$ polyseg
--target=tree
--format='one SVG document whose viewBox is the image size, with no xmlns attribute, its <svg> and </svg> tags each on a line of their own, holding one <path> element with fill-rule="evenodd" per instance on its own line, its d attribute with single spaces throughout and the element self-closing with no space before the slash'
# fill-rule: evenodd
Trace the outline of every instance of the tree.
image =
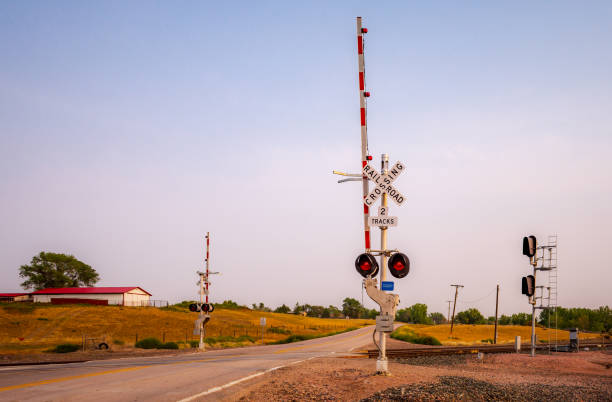
<svg viewBox="0 0 612 402">
<path fill-rule="evenodd" d="M 275 313 L 280 313 L 287 314 L 291 312 L 291 308 L 290 308 L 284 304 L 283 305 L 279 307 L 274 310 Z"/>
<path fill-rule="evenodd" d="M 474 308 L 469 309 L 461 312 L 456 315 L 455 320 L 457 323 L 466 324 L 482 324 L 486 322 L 484 317 L 478 310 Z"/>
<path fill-rule="evenodd" d="M 358 300 L 351 298 L 344 298 L 342 306 L 342 311 L 345 316 L 352 318 L 360 318 L 361 316 L 363 307 L 361 305 Z"/>
<path fill-rule="evenodd" d="M 40 252 L 40 254 L 33 257 L 29 265 L 22 265 L 19 270 L 19 277 L 27 279 L 20 285 L 25 289 L 30 289 L 39 290 L 47 288 L 51 288 L 91 286 L 98 282 L 100 278 L 97 272 L 90 266 L 80 261 L 73 256 L 64 254 L 47 252 Z"/>
<path fill-rule="evenodd" d="M 422 324 L 432 324 L 433 322 L 431 317 L 427 315 L 427 305 L 421 303 L 417 303 L 407 308 L 401 309 L 396 312 L 396 320 L 409 323 Z M 439 313 L 432 313 L 435 314 L 441 314 Z"/>
<path fill-rule="evenodd" d="M 610 331 L 612 328 L 612 310 L 607 306 L 602 306 L 597 309 L 579 308 L 569 308 L 557 307 L 556 312 L 551 309 L 546 309 L 542 311 L 539 317 L 539 323 L 546 326 L 555 327 L 566 329 L 576 327 L 583 330 L 598 331 Z"/>
<path fill-rule="evenodd" d="M 321 306 L 316 306 L 312 305 L 314 306 L 308 306 L 310 307 L 307 312 L 307 315 L 310 317 L 322 317 L 324 313 L 325 307 Z"/>
<path fill-rule="evenodd" d="M 431 320 L 427 317 L 427 304 L 417 303 L 408 308 L 411 322 L 418 324 L 431 324 Z"/>
<path fill-rule="evenodd" d="M 342 312 L 336 307 L 332 305 L 329 305 L 327 309 L 325 314 L 328 314 L 328 317 L 333 318 L 338 318 L 342 316 Z"/>
<path fill-rule="evenodd" d="M 504 315 L 502 314 L 498 321 L 499 325 L 510 325 L 511 323 L 511 317 L 506 315 Z"/>
<path fill-rule="evenodd" d="M 252 310 L 260 311 L 265 312 L 269 312 L 273 311 L 269 308 L 265 306 L 263 302 L 260 302 L 257 306 L 254 302 L 252 305 Z"/>
<path fill-rule="evenodd" d="M 431 321 L 432 322 L 437 325 L 446 323 L 446 319 L 442 313 L 436 312 L 434 312 L 429 314 L 429 318 Z"/>
<path fill-rule="evenodd" d="M 515 313 L 517 314 L 512 314 L 511 319 L 512 326 L 513 325 L 522 325 L 526 326 L 527 325 L 531 325 L 531 322 L 532 318 L 531 314 L 523 313 Z"/>
<path fill-rule="evenodd" d="M 400 309 L 396 311 L 396 318 L 394 318 L 398 321 L 409 323 L 410 321 L 410 315 L 408 307 L 403 309 Z"/>
</svg>

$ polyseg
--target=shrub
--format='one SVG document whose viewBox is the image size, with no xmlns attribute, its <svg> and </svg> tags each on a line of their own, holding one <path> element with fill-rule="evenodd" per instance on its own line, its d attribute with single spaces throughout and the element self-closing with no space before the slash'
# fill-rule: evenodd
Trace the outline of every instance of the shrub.
<svg viewBox="0 0 612 402">
<path fill-rule="evenodd" d="M 395 331 L 390 334 L 391 338 L 412 343 L 417 344 L 430 345 L 434 345 L 438 346 L 442 343 L 434 337 L 425 335 L 418 335 L 413 331 L 405 327 L 401 327 Z"/>
<path fill-rule="evenodd" d="M 159 339 L 151 337 L 152 338 L 145 338 L 137 342 L 136 341 L 135 347 L 145 349 L 152 349 L 159 348 L 162 344 L 159 340 Z"/>
<path fill-rule="evenodd" d="M 316 338 L 317 337 L 313 335 L 293 334 L 286 338 L 278 341 L 274 342 L 274 344 L 283 344 L 297 342 Z"/>
<path fill-rule="evenodd" d="M 191 341 L 189 341 L 189 345 L 193 348 L 198 348 L 199 346 L 199 341 L 193 340 Z"/>
<path fill-rule="evenodd" d="M 80 349 L 80 346 L 75 344 L 65 343 L 64 344 L 60 344 L 58 345 L 54 348 L 48 351 L 55 353 L 67 353 L 74 352 Z"/>
<path fill-rule="evenodd" d="M 157 348 L 159 349 L 179 349 L 178 344 L 175 342 L 167 342 L 163 344 L 162 344 Z"/>
<path fill-rule="evenodd" d="M 12 302 L 14 303 L 9 303 L 2 306 L 5 312 L 9 313 L 22 314 L 28 314 L 34 312 L 38 306 L 35 306 L 34 303 L 28 303 Z"/>
<path fill-rule="evenodd" d="M 288 335 L 291 334 L 291 331 L 284 328 L 278 327 L 271 327 L 267 329 L 267 332 L 271 333 L 282 334 Z"/>
<path fill-rule="evenodd" d="M 339 331 L 322 334 L 313 335 L 301 334 L 293 334 L 286 338 L 272 343 L 273 344 L 283 344 L 297 342 L 307 340 L 324 337 L 335 335 L 343 333 L 352 331 L 358 329 L 357 327 L 349 327 Z"/>
<path fill-rule="evenodd" d="M 115 339 L 113 340 L 113 344 L 118 345 L 124 345 L 125 342 L 123 340 Z"/>
<path fill-rule="evenodd" d="M 204 341 L 210 345 L 213 345 L 217 343 L 239 342 L 243 342 L 247 341 L 253 343 L 256 341 L 254 337 L 247 335 L 243 335 L 238 337 L 226 336 L 209 337 L 204 340 Z"/>
<path fill-rule="evenodd" d="M 244 309 L 248 307 L 241 305 L 239 305 L 235 302 L 231 300 L 226 300 L 222 303 L 216 303 L 214 304 L 215 308 L 230 309 Z"/>
</svg>

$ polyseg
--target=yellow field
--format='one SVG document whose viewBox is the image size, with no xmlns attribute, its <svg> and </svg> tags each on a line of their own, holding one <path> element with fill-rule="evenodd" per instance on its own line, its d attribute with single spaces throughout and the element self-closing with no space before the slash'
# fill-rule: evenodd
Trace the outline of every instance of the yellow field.
<svg viewBox="0 0 612 402">
<path fill-rule="evenodd" d="M 33 311 L 21 311 L 3 304 L 0 308 L 0 353 L 40 351 L 61 343 L 68 342 L 81 344 L 83 335 L 90 337 L 105 337 L 108 344 L 113 346 L 113 341 L 123 342 L 127 345 L 133 345 L 138 338 L 155 337 L 163 341 L 184 342 L 199 339 L 199 335 L 193 337 L 194 321 L 199 314 L 180 308 L 172 310 L 144 307 L 96 306 L 74 305 L 32 305 Z M 281 340 L 291 335 L 319 335 L 375 323 L 371 320 L 325 319 L 305 317 L 289 314 L 268 313 L 243 309 L 238 310 L 218 309 L 211 314 L 211 320 L 206 326 L 206 337 L 238 337 L 244 335 L 252 337 L 257 343 L 261 343 L 260 317 L 266 317 L 265 343 Z M 215 346 L 228 347 L 252 343 L 247 340 L 236 342 L 226 338 Z"/>
<path fill-rule="evenodd" d="M 421 335 L 427 335 L 432 336 L 439 340 L 443 345 L 470 345 L 484 342 L 488 339 L 493 339 L 494 335 L 494 325 L 454 325 L 452 338 L 450 335 L 450 324 L 436 325 L 427 325 L 407 324 L 406 327 Z M 522 342 L 529 342 L 531 334 L 531 326 L 499 325 L 497 344 L 510 343 L 514 343 L 515 336 L 521 336 Z M 555 330 L 536 327 L 536 336 L 539 341 L 555 340 Z M 569 331 L 556 330 L 556 338 L 561 341 L 569 341 Z M 595 338 L 600 338 L 600 335 L 595 334 L 579 333 L 580 339 Z"/>
</svg>

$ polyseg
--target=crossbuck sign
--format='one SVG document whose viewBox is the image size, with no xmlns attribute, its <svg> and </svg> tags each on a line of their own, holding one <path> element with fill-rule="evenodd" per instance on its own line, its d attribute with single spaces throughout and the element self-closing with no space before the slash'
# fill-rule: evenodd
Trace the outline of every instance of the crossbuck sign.
<svg viewBox="0 0 612 402">
<path fill-rule="evenodd" d="M 366 164 L 362 171 L 363 175 L 375 183 L 375 187 L 364 199 L 365 204 L 370 207 L 378 200 L 383 193 L 387 193 L 390 198 L 399 206 L 404 202 L 405 198 L 392 184 L 395 180 L 405 169 L 404 165 L 398 161 L 389 169 L 387 174 L 382 174 L 376 171 L 376 169 L 369 164 Z"/>
</svg>

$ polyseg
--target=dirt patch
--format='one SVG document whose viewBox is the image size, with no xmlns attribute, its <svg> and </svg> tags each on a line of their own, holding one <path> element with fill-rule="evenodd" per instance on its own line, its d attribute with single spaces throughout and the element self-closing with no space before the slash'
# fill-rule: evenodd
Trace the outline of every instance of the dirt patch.
<svg viewBox="0 0 612 402">
<path fill-rule="evenodd" d="M 527 355 L 508 354 L 502 355 L 486 355 L 481 361 L 475 356 L 427 356 L 388 362 L 392 376 L 375 375 L 375 359 L 320 358 L 274 371 L 233 388 L 231 396 L 225 396 L 226 401 L 268 401 L 272 400 L 297 401 L 413 400 L 612 400 L 612 370 L 606 368 L 606 364 L 612 363 L 612 355 L 604 352 L 583 352 L 570 354 L 557 354 L 532 358 Z"/>
</svg>

